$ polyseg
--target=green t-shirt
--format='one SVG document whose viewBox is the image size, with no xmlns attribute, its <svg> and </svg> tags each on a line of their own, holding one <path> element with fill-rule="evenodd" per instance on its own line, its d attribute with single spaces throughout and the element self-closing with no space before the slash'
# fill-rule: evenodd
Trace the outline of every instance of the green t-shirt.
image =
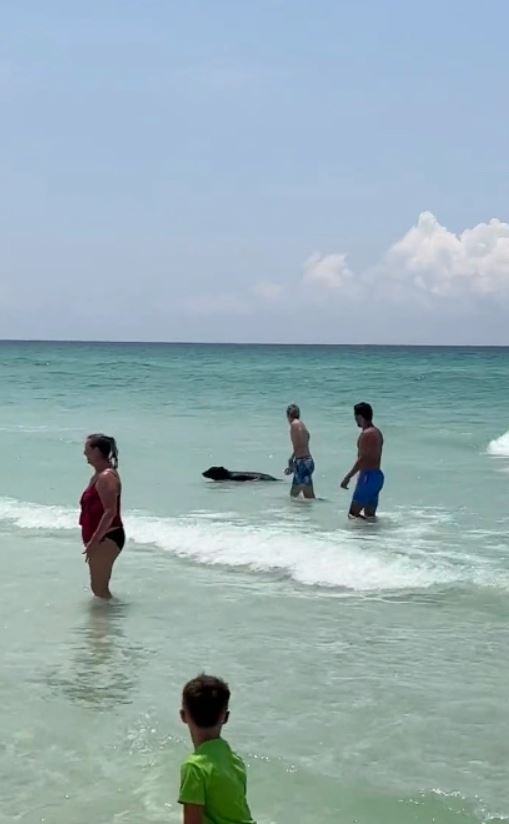
<svg viewBox="0 0 509 824">
<path fill-rule="evenodd" d="M 181 782 L 179 800 L 180 804 L 192 804 L 204 807 L 204 824 L 254 824 L 246 799 L 246 770 L 242 759 L 234 753 L 224 739 L 218 738 L 203 743 L 181 766 Z"/>
</svg>

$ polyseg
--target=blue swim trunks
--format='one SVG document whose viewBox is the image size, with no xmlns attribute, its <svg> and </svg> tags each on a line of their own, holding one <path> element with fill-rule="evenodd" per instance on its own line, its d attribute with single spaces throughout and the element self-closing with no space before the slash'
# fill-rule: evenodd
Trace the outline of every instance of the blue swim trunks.
<svg viewBox="0 0 509 824">
<path fill-rule="evenodd" d="M 353 496 L 352 503 L 356 504 L 363 507 L 377 508 L 379 500 L 379 494 L 383 487 L 384 483 L 384 475 L 382 471 L 378 469 L 376 470 L 367 470 L 360 472 L 355 490 Z"/>
<path fill-rule="evenodd" d="M 312 477 L 315 467 L 313 459 L 309 457 L 307 458 L 300 458 L 294 459 L 293 464 L 294 473 L 293 476 L 293 486 L 312 486 Z"/>
</svg>

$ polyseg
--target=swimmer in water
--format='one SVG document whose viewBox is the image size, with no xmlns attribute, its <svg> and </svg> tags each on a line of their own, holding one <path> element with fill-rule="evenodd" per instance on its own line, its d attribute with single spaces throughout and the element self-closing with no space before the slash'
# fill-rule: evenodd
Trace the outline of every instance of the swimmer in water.
<svg viewBox="0 0 509 824">
<path fill-rule="evenodd" d="M 93 594 L 98 597 L 107 600 L 112 598 L 109 586 L 113 565 L 125 543 L 125 535 L 121 515 L 121 481 L 117 470 L 118 464 L 118 452 L 116 443 L 114 438 L 101 434 L 89 435 L 85 443 L 84 454 L 88 463 L 94 468 L 94 474 L 82 495 L 80 503 L 81 508 L 80 523 L 86 558 L 90 571 L 90 583 Z"/>
<path fill-rule="evenodd" d="M 358 455 L 357 461 L 341 483 L 341 488 L 347 490 L 351 479 L 359 473 L 349 512 L 349 517 L 356 518 L 375 519 L 379 500 L 379 494 L 384 484 L 384 476 L 381 470 L 381 462 L 384 439 L 382 433 L 373 423 L 373 411 L 371 405 L 363 402 L 355 405 L 354 410 L 354 416 L 357 424 L 362 430 L 357 443 Z"/>
<path fill-rule="evenodd" d="M 300 417 L 300 409 L 295 403 L 287 407 L 287 417 L 290 427 L 290 436 L 293 448 L 293 453 L 289 460 L 287 467 L 284 471 L 286 475 L 294 474 L 290 493 L 291 497 L 298 497 L 301 492 L 305 499 L 315 499 L 312 476 L 315 468 L 313 459 L 309 451 L 310 434 Z"/>
</svg>

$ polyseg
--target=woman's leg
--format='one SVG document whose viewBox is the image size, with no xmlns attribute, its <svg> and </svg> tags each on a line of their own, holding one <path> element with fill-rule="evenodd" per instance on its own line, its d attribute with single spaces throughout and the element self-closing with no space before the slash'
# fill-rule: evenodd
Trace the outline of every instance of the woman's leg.
<svg viewBox="0 0 509 824">
<path fill-rule="evenodd" d="M 109 600 L 112 596 L 110 591 L 109 586 L 113 565 L 120 552 L 119 548 L 115 542 L 106 537 L 100 544 L 100 546 L 91 553 L 89 557 L 90 578 L 91 588 L 94 595 L 100 598 Z"/>
</svg>

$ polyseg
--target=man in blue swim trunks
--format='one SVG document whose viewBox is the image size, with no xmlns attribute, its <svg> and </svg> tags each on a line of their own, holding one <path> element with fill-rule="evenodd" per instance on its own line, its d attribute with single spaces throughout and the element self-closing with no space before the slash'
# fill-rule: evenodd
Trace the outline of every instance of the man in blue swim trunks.
<svg viewBox="0 0 509 824">
<path fill-rule="evenodd" d="M 355 405 L 354 414 L 357 425 L 362 429 L 358 442 L 358 458 L 351 470 L 342 481 L 341 487 L 347 490 L 350 480 L 359 472 L 357 483 L 349 512 L 350 517 L 371 519 L 375 518 L 379 500 L 379 494 L 384 484 L 384 476 L 381 470 L 381 462 L 384 439 L 382 433 L 373 423 L 373 411 L 370 404 L 363 402 Z"/>
<path fill-rule="evenodd" d="M 293 474 L 293 480 L 290 495 L 297 498 L 302 492 L 304 498 L 309 499 L 315 498 L 312 477 L 314 470 L 314 462 L 309 449 L 310 434 L 300 417 L 300 408 L 295 404 L 291 404 L 287 409 L 287 417 L 290 427 L 290 436 L 293 448 L 293 453 L 288 462 L 288 466 L 285 470 L 285 475 Z"/>
</svg>

